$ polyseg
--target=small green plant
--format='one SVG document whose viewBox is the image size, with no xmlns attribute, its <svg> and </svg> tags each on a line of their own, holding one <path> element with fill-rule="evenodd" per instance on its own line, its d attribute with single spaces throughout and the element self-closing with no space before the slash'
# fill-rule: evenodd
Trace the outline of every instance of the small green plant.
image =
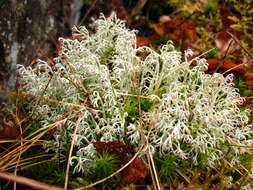
<svg viewBox="0 0 253 190">
<path fill-rule="evenodd" d="M 161 158 L 157 157 L 156 160 L 157 167 L 158 173 L 162 182 L 164 182 L 173 181 L 177 175 L 178 164 L 177 163 L 177 158 L 175 156 L 171 155 L 167 155 Z"/>
<path fill-rule="evenodd" d="M 99 153 L 96 159 L 95 157 L 94 164 L 94 172 L 95 176 L 97 179 L 101 179 L 106 177 L 113 173 L 114 172 L 119 168 L 119 162 L 117 158 L 112 154 L 104 153 L 100 154 Z"/>
<path fill-rule="evenodd" d="M 242 77 L 238 77 L 235 81 L 235 84 L 236 86 L 239 90 L 241 95 L 244 96 L 250 96 L 252 92 L 251 92 L 250 88 L 249 90 L 245 81 Z"/>
<path fill-rule="evenodd" d="M 34 180 L 35 179 L 51 184 L 53 184 L 61 186 L 64 184 L 64 180 L 65 172 L 64 170 L 59 168 L 59 164 L 58 161 L 56 161 L 48 160 L 48 162 L 40 164 L 37 164 L 33 166 L 28 167 L 26 170 L 26 171 L 31 177 L 32 175 Z"/>
</svg>

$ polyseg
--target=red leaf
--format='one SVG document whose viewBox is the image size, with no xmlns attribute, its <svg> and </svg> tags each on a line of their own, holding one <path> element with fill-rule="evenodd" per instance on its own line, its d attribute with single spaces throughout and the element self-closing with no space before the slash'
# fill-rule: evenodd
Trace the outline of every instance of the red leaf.
<svg viewBox="0 0 253 190">
<path fill-rule="evenodd" d="M 147 46 L 152 42 L 147 38 L 137 36 L 136 41 L 137 48 L 138 47 L 143 46 Z"/>
<path fill-rule="evenodd" d="M 148 173 L 148 169 L 146 165 L 143 161 L 143 160 L 139 158 L 135 158 L 128 167 L 125 168 L 121 173 L 121 180 L 120 180 L 122 185 L 125 186 L 132 184 L 143 182 L 143 181 L 147 176 L 149 172 Z M 125 162 L 127 163 L 130 159 Z"/>
<path fill-rule="evenodd" d="M 114 154 L 118 156 L 120 158 L 124 159 L 126 158 L 128 154 L 132 153 L 133 151 L 132 147 L 123 143 L 123 142 L 118 141 L 108 142 L 98 141 L 93 143 L 98 153 L 104 153 L 106 152 L 110 154 Z"/>
<path fill-rule="evenodd" d="M 16 128 L 6 124 L 0 129 L 0 140 L 15 140 L 19 137 L 20 133 L 20 131 Z"/>
<path fill-rule="evenodd" d="M 244 106 L 251 105 L 253 102 L 253 97 L 251 96 L 247 97 L 244 97 L 242 106 Z"/>
</svg>

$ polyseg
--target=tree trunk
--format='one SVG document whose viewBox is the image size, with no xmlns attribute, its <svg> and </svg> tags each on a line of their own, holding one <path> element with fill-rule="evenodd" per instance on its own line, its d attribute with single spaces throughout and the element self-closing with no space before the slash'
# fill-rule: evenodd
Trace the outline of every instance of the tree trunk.
<svg viewBox="0 0 253 190">
<path fill-rule="evenodd" d="M 11 91 L 15 91 L 16 77 L 16 68 L 18 63 L 27 66 L 34 62 L 37 58 L 44 57 L 49 57 L 53 56 L 54 47 L 57 42 L 57 38 L 60 36 L 64 36 L 69 35 L 71 27 L 78 21 L 78 17 L 82 4 L 82 0 L 0 0 L 0 76 L 0 106 L 3 101 L 6 94 Z"/>
</svg>

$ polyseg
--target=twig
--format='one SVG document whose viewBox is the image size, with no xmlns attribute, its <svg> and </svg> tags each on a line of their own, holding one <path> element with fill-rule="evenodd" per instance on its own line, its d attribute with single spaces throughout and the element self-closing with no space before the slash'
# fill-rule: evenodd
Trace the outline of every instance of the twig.
<svg viewBox="0 0 253 190">
<path fill-rule="evenodd" d="M 94 7 L 97 2 L 97 0 L 94 0 L 92 3 L 92 4 L 89 9 L 88 9 L 86 13 L 83 17 L 79 23 L 82 24 L 86 19 L 90 13 L 91 11 Z"/>
<path fill-rule="evenodd" d="M 143 8 L 147 2 L 147 0 L 138 0 L 137 4 L 136 5 L 132 10 L 130 14 L 131 19 L 132 18 L 140 12 Z"/>
<path fill-rule="evenodd" d="M 33 163 L 33 160 L 38 158 L 49 157 L 53 156 L 55 154 L 43 154 L 45 155 L 40 155 L 32 157 L 29 157 L 24 159 L 20 161 L 19 165 L 19 169 L 18 169 L 19 171 L 23 169 L 21 168 L 26 168 L 31 166 L 29 165 L 34 165 L 38 163 L 41 163 L 39 162 L 38 162 L 34 164 L 26 165 L 28 163 Z M 9 168 L 4 169 L 7 171 L 12 169 L 16 167 L 13 166 L 9 166 Z M 15 162 L 11 164 L 13 164 L 13 165 L 17 163 Z M 50 159 L 50 161 L 52 160 L 54 159 Z M 49 161 L 47 160 L 46 160 L 47 162 Z"/>
<path fill-rule="evenodd" d="M 19 97 L 30 98 L 35 100 L 47 102 L 51 104 L 55 104 L 59 105 L 59 104 L 68 106 L 73 107 L 82 108 L 86 108 L 90 110 L 91 110 L 93 109 L 86 106 L 78 104 L 66 102 L 65 101 L 61 101 L 54 99 L 52 99 L 46 96 L 40 96 L 36 95 L 36 96 L 31 94 L 25 93 L 18 93 L 20 94 L 14 93 L 10 93 L 7 95 L 14 97 Z"/>
<path fill-rule="evenodd" d="M 151 169 L 150 169 L 154 175 L 155 183 L 158 189 L 159 190 L 161 190 L 161 188 L 158 176 L 156 170 L 155 165 L 152 154 L 150 150 L 150 148 L 148 148 L 148 156 L 150 160 L 151 164 Z"/>
<path fill-rule="evenodd" d="M 42 93 L 41 92 L 42 96 L 45 94 L 45 93 L 53 77 L 53 73 L 51 76 L 50 74 L 50 77 Z"/>
<path fill-rule="evenodd" d="M 154 172 L 153 174 L 151 167 L 152 169 L 150 157 L 149 157 L 147 153 L 146 155 L 148 162 L 151 172 L 150 173 L 152 181 L 152 182 L 154 185 L 153 186 L 154 190 L 157 190 L 157 188 L 155 184 L 156 182 L 155 181 Z"/>
<path fill-rule="evenodd" d="M 224 55 L 222 59 L 221 64 L 220 62 L 216 68 L 213 73 L 216 73 L 220 67 L 224 64 L 225 61 L 224 61 L 228 53 L 231 46 L 234 41 L 234 40 L 231 39 L 229 42 L 228 46 Z"/>
<path fill-rule="evenodd" d="M 18 147 L 11 151 L 1 155 L 1 161 L 8 161 L 8 164 L 6 164 L 3 166 L 0 165 L 0 170 L 3 170 L 15 160 L 16 162 L 16 157 L 18 153 L 18 152 L 22 151 L 22 153 L 24 152 L 32 146 L 49 130 L 51 130 L 56 127 L 60 125 L 61 124 L 66 122 L 67 118 L 59 120 L 54 123 L 44 127 L 40 129 L 26 137 L 23 139 L 25 140 L 33 136 L 34 136 L 33 138 L 29 139 L 29 141 L 24 142 L 23 145 Z M 40 134 L 37 134 L 38 132 Z M 36 133 L 36 136 L 33 135 L 35 135 Z"/>
<path fill-rule="evenodd" d="M 20 120 L 18 116 L 19 115 L 18 108 L 18 100 L 17 98 L 16 105 L 16 117 L 17 121 L 20 131 L 20 145 L 23 146 L 23 137 L 22 139 L 23 133 Z M 18 156 L 18 158 L 17 163 L 15 167 L 14 173 L 15 177 L 17 175 L 17 171 L 19 164 L 22 153 L 21 149 Z M 15 181 L 13 185 L 14 189 L 15 190 L 16 190 L 16 183 Z"/>
<path fill-rule="evenodd" d="M 15 167 L 14 174 L 16 177 L 17 173 L 17 172 L 20 160 L 22 153 L 21 149 L 18 156 L 18 159 Z M 22 129 L 20 125 L 20 133 L 21 131 L 20 135 L 21 133 L 20 139 L 21 141 L 20 142 L 22 147 L 23 143 L 22 138 L 23 140 L 22 135 Z M 16 190 L 16 182 L 14 182 L 13 187 L 14 185 L 14 190 Z"/>
<path fill-rule="evenodd" d="M 20 176 L 16 176 L 12 174 L 4 172 L 0 172 L 0 178 L 7 180 L 8 180 L 31 187 L 35 189 L 44 190 L 64 190 L 63 188 L 46 184 L 32 179 Z"/>
<path fill-rule="evenodd" d="M 231 68 L 226 71 L 222 73 L 223 75 L 233 70 L 242 66 L 242 64 L 240 64 L 236 66 Z"/>
<path fill-rule="evenodd" d="M 176 171 L 180 176 L 184 178 L 185 181 L 189 184 L 191 184 L 191 181 L 187 176 L 183 175 L 181 171 L 177 169 L 176 170 Z"/>
<path fill-rule="evenodd" d="M 55 158 L 51 158 L 50 160 L 44 160 L 39 162 L 33 163 L 29 165 L 26 165 L 22 167 L 20 167 L 19 171 L 21 171 L 25 169 L 33 166 L 38 165 L 45 163 L 46 163 L 60 159 L 57 157 L 53 157 Z"/>
<path fill-rule="evenodd" d="M 233 34 L 228 31 L 225 32 L 230 35 L 233 39 L 234 41 L 238 43 L 241 48 L 247 53 L 245 54 L 249 54 L 248 55 L 252 60 L 253 58 L 253 56 L 251 54 L 240 42 Z M 239 65 L 229 69 L 222 74 L 225 74 L 229 72 L 242 66 L 244 64 L 239 64 Z"/>
<path fill-rule="evenodd" d="M 69 173 L 70 166 L 72 153 L 73 152 L 73 148 L 76 141 L 76 135 L 77 131 L 79 128 L 81 120 L 81 117 L 79 117 L 77 121 L 77 124 L 76 124 L 72 139 L 71 145 L 70 147 L 68 159 L 66 171 L 65 180 L 64 189 L 67 190 L 68 183 Z"/>
<path fill-rule="evenodd" d="M 233 39 L 233 40 L 237 42 L 242 49 L 246 52 L 251 59 L 253 59 L 253 56 L 251 54 L 240 42 L 233 34 L 228 31 L 225 32 L 230 35 Z"/>
<path fill-rule="evenodd" d="M 213 50 L 217 48 L 213 48 L 209 50 L 194 58 L 190 60 L 190 63 L 192 63 L 192 62 L 197 60 L 201 57 L 207 54 Z"/>
</svg>

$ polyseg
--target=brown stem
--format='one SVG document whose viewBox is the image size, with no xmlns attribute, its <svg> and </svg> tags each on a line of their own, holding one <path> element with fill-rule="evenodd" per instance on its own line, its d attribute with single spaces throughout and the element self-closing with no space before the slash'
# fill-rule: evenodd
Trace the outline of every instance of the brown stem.
<svg viewBox="0 0 253 190">
<path fill-rule="evenodd" d="M 8 173 L 4 172 L 0 172 L 0 178 L 7 180 L 8 180 L 31 187 L 35 189 L 44 190 L 64 190 L 63 188 L 46 184 L 32 179 L 20 176 L 16 176 L 13 174 Z"/>
<path fill-rule="evenodd" d="M 233 40 L 237 42 L 242 49 L 246 52 L 251 59 L 253 59 L 253 56 L 251 54 L 240 42 L 233 34 L 228 31 L 225 32 L 230 35 L 233 39 Z"/>
</svg>

